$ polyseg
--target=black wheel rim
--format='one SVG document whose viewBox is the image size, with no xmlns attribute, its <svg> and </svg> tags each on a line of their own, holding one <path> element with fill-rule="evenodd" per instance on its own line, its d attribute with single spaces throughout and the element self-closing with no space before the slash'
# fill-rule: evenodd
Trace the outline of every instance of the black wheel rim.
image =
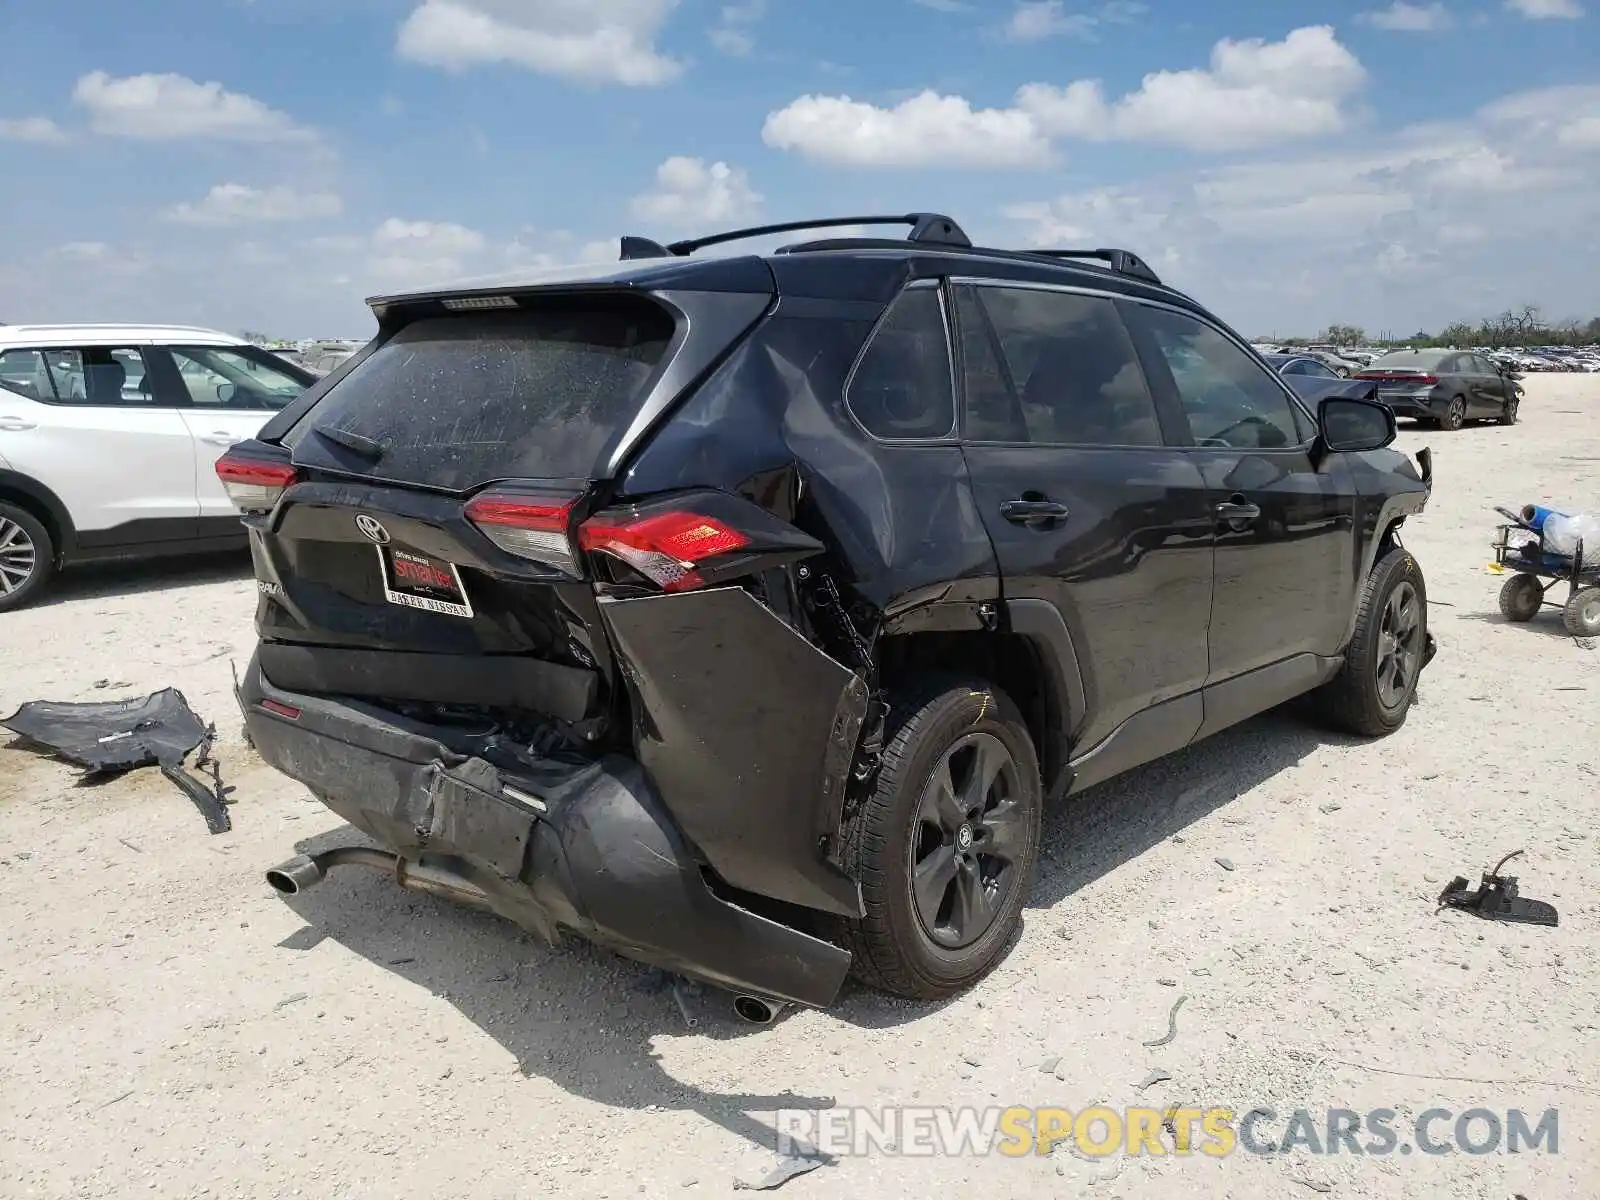
<svg viewBox="0 0 1600 1200">
<path fill-rule="evenodd" d="M 37 549 L 28 533 L 19 524 L 0 516 L 0 596 L 10 595 L 25 585 L 32 576 L 37 566 Z"/>
<path fill-rule="evenodd" d="M 1379 630 L 1376 675 L 1379 700 L 1387 710 L 1397 709 L 1405 702 L 1416 680 L 1423 642 L 1421 604 L 1414 586 L 1406 581 L 1391 591 L 1385 604 Z"/>
<path fill-rule="evenodd" d="M 977 941 L 993 927 L 1016 885 L 1017 863 L 1027 845 L 1026 811 L 1015 760 L 1005 744 L 991 733 L 970 733 L 955 743 L 939 758 L 921 795 L 911 830 L 910 881 L 913 905 L 928 937 L 945 949 L 960 949 Z"/>
</svg>

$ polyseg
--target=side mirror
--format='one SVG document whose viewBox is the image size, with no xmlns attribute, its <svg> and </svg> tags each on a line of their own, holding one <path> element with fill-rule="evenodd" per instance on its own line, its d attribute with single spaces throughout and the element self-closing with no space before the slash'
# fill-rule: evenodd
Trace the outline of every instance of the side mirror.
<svg viewBox="0 0 1600 1200">
<path fill-rule="evenodd" d="M 217 402 L 226 404 L 232 401 L 236 391 L 235 385 L 229 381 L 216 384 L 215 391 Z"/>
<path fill-rule="evenodd" d="M 1330 397 L 1319 403 L 1318 422 L 1322 438 L 1328 450 L 1338 452 L 1358 452 L 1385 448 L 1395 440 L 1398 430 L 1394 413 L 1387 405 L 1369 400 L 1344 397 Z"/>
</svg>

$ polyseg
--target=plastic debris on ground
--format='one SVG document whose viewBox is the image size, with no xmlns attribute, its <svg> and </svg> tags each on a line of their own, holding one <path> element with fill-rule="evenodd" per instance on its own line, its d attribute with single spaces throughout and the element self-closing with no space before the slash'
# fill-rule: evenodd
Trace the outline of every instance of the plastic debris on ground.
<svg viewBox="0 0 1600 1200">
<path fill-rule="evenodd" d="M 23 738 L 27 747 L 45 751 L 84 769 L 88 781 L 95 782 L 154 765 L 198 807 L 213 835 L 232 829 L 218 763 L 210 755 L 216 727 L 205 724 L 193 711 L 180 691 L 170 688 L 139 699 L 92 703 L 28 702 L 0 725 Z M 195 752 L 194 771 L 209 774 L 209 783 L 184 767 L 191 753 Z"/>
</svg>

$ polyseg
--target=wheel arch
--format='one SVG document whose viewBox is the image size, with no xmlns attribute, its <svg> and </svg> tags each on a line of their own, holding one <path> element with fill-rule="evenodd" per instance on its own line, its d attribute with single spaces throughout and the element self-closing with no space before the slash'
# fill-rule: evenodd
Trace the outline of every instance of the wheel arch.
<svg viewBox="0 0 1600 1200">
<path fill-rule="evenodd" d="M 1013 601 L 1006 605 L 1009 629 L 945 628 L 892 633 L 880 638 L 876 646 L 880 679 L 888 688 L 915 673 L 931 670 L 969 673 L 991 681 L 1015 702 L 1023 715 L 1039 756 L 1044 793 L 1048 801 L 1064 796 L 1071 785 L 1070 761 L 1073 731 L 1081 727 L 1085 712 L 1084 690 L 1077 657 L 1064 621 L 1048 601 Z"/>
<path fill-rule="evenodd" d="M 57 561 L 65 560 L 76 544 L 76 532 L 67 508 L 49 488 L 30 477 L 9 469 L 0 469 L 0 499 L 14 504 L 26 510 L 44 525 L 52 540 Z"/>
</svg>

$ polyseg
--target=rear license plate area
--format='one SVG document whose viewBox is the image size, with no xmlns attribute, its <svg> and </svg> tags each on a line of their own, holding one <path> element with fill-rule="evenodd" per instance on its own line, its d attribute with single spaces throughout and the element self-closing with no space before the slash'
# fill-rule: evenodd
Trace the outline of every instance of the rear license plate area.
<svg viewBox="0 0 1600 1200">
<path fill-rule="evenodd" d="M 407 548 L 389 543 L 376 546 L 385 598 L 389 603 L 419 610 L 470 619 L 475 615 L 456 564 Z"/>
</svg>

